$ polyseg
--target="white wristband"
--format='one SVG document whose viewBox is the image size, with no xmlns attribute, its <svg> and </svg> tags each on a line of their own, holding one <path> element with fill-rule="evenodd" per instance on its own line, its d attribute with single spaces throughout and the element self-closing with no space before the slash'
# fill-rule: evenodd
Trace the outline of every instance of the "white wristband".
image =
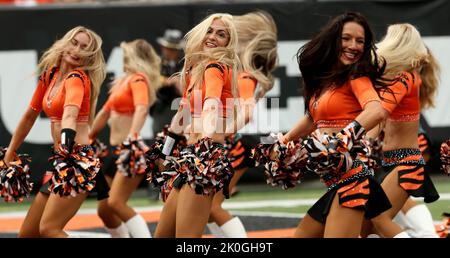
<svg viewBox="0 0 450 258">
<path fill-rule="evenodd" d="M 165 140 L 162 152 L 164 155 L 169 156 L 171 155 L 172 151 L 176 141 L 174 141 L 176 140 L 168 135 L 167 135 Z"/>
</svg>

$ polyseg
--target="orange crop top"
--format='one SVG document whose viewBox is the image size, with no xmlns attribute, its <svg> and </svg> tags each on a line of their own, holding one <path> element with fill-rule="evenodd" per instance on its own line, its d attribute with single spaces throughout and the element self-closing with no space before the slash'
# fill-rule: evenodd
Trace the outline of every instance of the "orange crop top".
<svg viewBox="0 0 450 258">
<path fill-rule="evenodd" d="M 140 73 L 134 73 L 127 78 L 118 85 L 115 85 L 112 89 L 112 91 L 106 103 L 104 104 L 103 109 L 108 112 L 113 111 L 124 114 L 133 114 L 135 110 L 135 106 L 140 105 L 149 105 L 149 86 L 147 81 L 146 76 Z"/>
<path fill-rule="evenodd" d="M 389 111 L 390 115 L 389 120 L 400 122 L 417 121 L 420 117 L 420 88 L 422 81 L 419 75 L 414 72 L 413 73 L 403 72 L 397 79 L 395 83 L 389 86 L 390 91 L 385 89 L 378 90 L 384 108 Z"/>
<path fill-rule="evenodd" d="M 183 98 L 189 98 L 190 108 L 191 114 L 195 117 L 200 117 L 203 109 L 204 101 L 209 98 L 215 98 L 220 99 L 219 114 L 224 118 L 232 116 L 233 106 L 227 105 L 227 99 L 234 99 L 231 86 L 232 74 L 229 67 L 216 63 L 211 63 L 206 66 L 206 68 L 204 72 L 203 83 L 201 87 L 201 91 L 194 89 L 194 85 L 191 85 L 190 80 L 190 73 L 186 78 L 187 84 L 188 86 L 183 94 Z"/>
<path fill-rule="evenodd" d="M 238 87 L 239 97 L 245 100 L 254 97 L 255 92 L 257 84 L 257 80 L 249 73 L 245 72 L 241 72 L 238 77 Z"/>
<path fill-rule="evenodd" d="M 368 77 L 361 77 L 349 81 L 339 88 L 335 88 L 325 91 L 316 101 L 315 97 L 311 98 L 309 105 L 310 114 L 317 128 L 342 128 L 352 121 L 360 114 L 367 103 L 373 101 L 380 101 L 379 97 L 370 80 Z"/>
<path fill-rule="evenodd" d="M 78 69 L 71 71 L 61 83 L 61 85 L 57 91 L 53 97 L 48 96 L 56 84 L 56 79 L 59 72 L 59 69 L 55 67 L 41 74 L 38 85 L 35 91 L 29 106 L 32 109 L 37 112 L 43 110 L 53 123 L 61 121 L 65 107 L 71 105 L 78 107 L 80 109 L 77 118 L 77 122 L 86 122 L 89 120 L 90 108 L 90 103 L 91 81 L 84 71 Z"/>
</svg>

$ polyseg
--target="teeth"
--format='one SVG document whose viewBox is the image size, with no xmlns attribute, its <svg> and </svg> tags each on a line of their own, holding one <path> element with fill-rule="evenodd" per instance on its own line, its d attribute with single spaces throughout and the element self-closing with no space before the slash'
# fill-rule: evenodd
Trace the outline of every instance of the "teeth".
<svg viewBox="0 0 450 258">
<path fill-rule="evenodd" d="M 356 55 L 351 53 L 346 52 L 345 54 L 347 57 L 352 59 L 355 58 Z"/>
<path fill-rule="evenodd" d="M 216 45 L 208 42 L 207 41 L 206 45 L 212 47 L 216 47 Z"/>
</svg>

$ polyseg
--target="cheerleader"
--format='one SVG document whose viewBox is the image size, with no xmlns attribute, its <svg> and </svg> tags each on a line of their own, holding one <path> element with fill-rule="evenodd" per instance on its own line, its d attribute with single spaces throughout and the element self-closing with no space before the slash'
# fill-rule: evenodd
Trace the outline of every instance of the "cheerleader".
<svg viewBox="0 0 450 258">
<path fill-rule="evenodd" d="M 383 108 L 374 87 L 383 73 L 379 60 L 375 52 L 374 37 L 366 18 L 359 13 L 349 12 L 336 17 L 299 50 L 297 56 L 300 70 L 303 76 L 306 114 L 285 136 L 280 134 L 277 146 L 282 146 L 278 149 L 292 151 L 291 146 L 297 146 L 293 152 L 300 156 L 294 160 L 305 162 L 296 165 L 297 171 L 292 172 L 293 180 L 282 187 L 291 187 L 299 182 L 305 171 L 311 171 L 319 175 L 321 180 L 328 187 L 328 191 L 311 207 L 299 224 L 295 232 L 295 237 L 359 237 L 364 217 L 373 217 L 390 208 L 389 201 L 379 185 L 373 178 L 373 173 L 366 165 L 368 150 L 363 140 L 366 131 L 377 125 L 388 115 Z M 307 136 L 306 140 L 293 144 L 291 142 Z M 274 170 L 285 165 L 285 160 L 281 160 L 280 166 L 273 166 Z"/>
<path fill-rule="evenodd" d="M 236 132 L 251 121 L 253 110 L 257 100 L 263 97 L 273 86 L 273 78 L 272 73 L 277 64 L 277 30 L 276 25 L 271 15 L 265 12 L 260 11 L 258 12 L 253 12 L 238 16 L 234 16 L 234 20 L 238 35 L 238 54 L 243 66 L 245 72 L 241 72 L 238 77 L 238 84 L 240 107 L 238 114 L 240 115 L 237 119 L 238 123 L 230 125 L 229 128 L 232 132 Z M 217 236 L 246 238 L 246 231 L 239 217 L 232 217 L 230 213 L 222 208 L 224 197 L 223 193 L 219 193 L 214 196 L 210 217 L 211 222 L 207 224 L 209 229 Z M 247 169 L 254 166 L 254 161 L 250 158 L 251 150 L 254 146 L 250 146 L 239 134 L 233 134 L 227 137 L 226 141 L 230 147 L 229 157 L 235 172 L 230 184 L 230 192 L 236 185 L 238 181 Z"/>
<path fill-rule="evenodd" d="M 224 147 L 226 123 L 232 116 L 234 108 L 234 98 L 238 95 L 236 78 L 239 62 L 236 53 L 237 42 L 238 38 L 232 15 L 217 13 L 209 16 L 186 34 L 185 62 L 181 74 L 181 82 L 184 89 L 183 100 L 178 111 L 173 120 L 164 143 L 163 154 L 169 156 L 173 155 L 174 148 L 182 138 L 182 133 L 187 132 L 187 147 L 180 152 L 180 157 L 171 163 L 175 174 L 167 183 L 171 189 L 165 202 L 155 233 L 155 237 L 201 237 L 208 220 L 210 213 L 214 194 L 224 189 L 226 195 L 233 172 Z"/>
<path fill-rule="evenodd" d="M 126 204 L 131 195 L 137 188 L 146 175 L 147 167 L 144 153 L 148 151 L 148 147 L 140 137 L 140 133 L 147 117 L 149 108 L 155 100 L 155 91 L 159 84 L 160 59 L 151 45 L 146 40 L 138 39 L 133 41 L 120 43 L 124 54 L 124 76 L 114 81 L 108 99 L 96 117 L 90 135 L 91 139 L 95 139 L 98 134 L 105 126 L 108 120 L 111 129 L 110 144 L 118 147 L 116 161 L 118 174 L 111 170 L 105 173 L 111 186 L 110 197 L 106 200 L 100 202 L 98 206 L 98 213 L 112 237 L 122 237 L 145 238 L 152 237 L 144 219 Z"/>
<path fill-rule="evenodd" d="M 106 75 L 104 57 L 101 49 L 102 39 L 93 31 L 84 27 L 79 26 L 72 29 L 50 47 L 41 57 L 38 67 L 41 72 L 38 85 L 28 108 L 19 123 L 13 135 L 4 159 L 7 164 L 11 161 L 14 153 L 23 142 L 42 109 L 51 120 L 51 133 L 53 140 L 54 155 L 50 159 L 54 165 L 49 176 L 44 177 L 43 186 L 35 198 L 24 220 L 19 232 L 19 237 L 64 237 L 68 236 L 63 230 L 68 221 L 75 215 L 88 194 L 93 188 L 96 182 L 95 178 L 100 167 L 100 164 L 89 144 L 89 127 L 94 118 L 96 104 L 101 85 Z"/>
<path fill-rule="evenodd" d="M 434 103 L 433 98 L 439 81 L 439 67 L 431 52 L 425 45 L 420 34 L 415 27 L 410 24 L 394 24 L 389 26 L 386 36 L 378 45 L 377 53 L 385 59 L 387 63 L 384 78 L 395 81 L 388 88 L 380 89 L 379 94 L 384 107 L 390 114 L 384 126 L 383 153 L 382 165 L 384 172 L 384 177 L 381 184 L 389 199 L 392 204 L 391 208 L 371 220 L 377 231 L 384 237 L 411 237 L 391 220 L 398 213 L 410 196 L 419 197 L 424 197 L 424 201 L 428 203 L 436 201 L 439 196 L 430 177 L 424 169 L 425 163 L 417 138 L 419 130 L 419 120 L 421 108 L 433 107 Z"/>
</svg>

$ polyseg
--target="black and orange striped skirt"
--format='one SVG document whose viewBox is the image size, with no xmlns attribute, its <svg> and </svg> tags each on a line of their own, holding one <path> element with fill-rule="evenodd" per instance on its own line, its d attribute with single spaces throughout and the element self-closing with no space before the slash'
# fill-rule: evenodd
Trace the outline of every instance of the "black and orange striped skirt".
<svg viewBox="0 0 450 258">
<path fill-rule="evenodd" d="M 375 217 L 392 207 L 390 202 L 379 183 L 374 180 L 372 171 L 368 169 L 367 165 L 359 160 L 355 160 L 350 170 L 342 174 L 338 177 L 329 177 L 333 173 L 329 173 L 327 178 L 322 177 L 321 180 L 328 186 L 328 190 L 307 212 L 312 218 L 319 222 L 324 224 L 329 213 L 331 206 L 336 194 L 338 194 L 339 202 L 340 206 L 356 209 L 362 209 L 365 213 L 365 218 L 370 219 Z"/>
<path fill-rule="evenodd" d="M 439 195 L 429 175 L 425 170 L 425 162 L 419 149 L 412 149 L 406 148 L 404 149 L 400 149 L 383 152 L 383 157 L 382 164 L 383 170 L 381 176 L 379 176 L 379 182 L 381 183 L 387 175 L 394 171 L 398 171 L 398 180 L 399 186 L 407 192 L 410 196 L 419 197 L 424 197 L 424 202 L 428 203 L 433 202 L 439 199 Z"/>
<path fill-rule="evenodd" d="M 238 133 L 230 136 L 226 138 L 226 142 L 225 146 L 229 149 L 228 152 L 228 157 L 234 170 L 240 170 L 246 168 L 251 168 L 255 167 L 255 161 L 250 158 L 251 154 L 251 149 L 255 147 L 258 141 L 258 140 L 252 137 L 244 137 Z"/>
</svg>

